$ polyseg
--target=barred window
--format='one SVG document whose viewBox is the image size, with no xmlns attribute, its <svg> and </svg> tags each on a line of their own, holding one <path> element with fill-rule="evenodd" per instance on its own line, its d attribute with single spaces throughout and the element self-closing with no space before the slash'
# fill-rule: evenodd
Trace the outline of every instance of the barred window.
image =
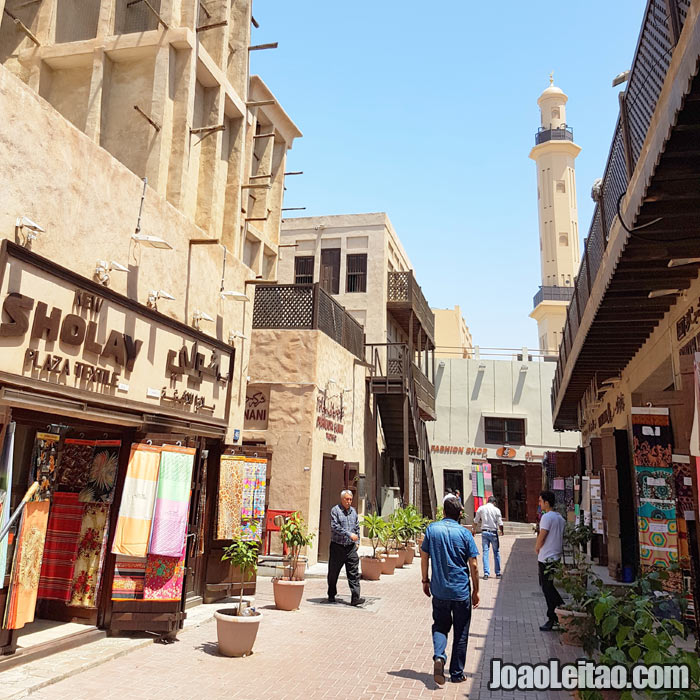
<svg viewBox="0 0 700 700">
<path fill-rule="evenodd" d="M 485 424 L 486 442 L 490 444 L 517 445 L 523 445 L 525 442 L 525 422 L 523 419 L 501 418 L 485 417 Z"/>
<path fill-rule="evenodd" d="M 366 292 L 367 264 L 367 254 L 348 254 L 346 260 L 347 277 L 346 286 L 347 293 L 360 292 Z"/>
<path fill-rule="evenodd" d="M 295 284 L 313 284 L 314 262 L 314 256 L 297 256 L 295 259 Z"/>
</svg>

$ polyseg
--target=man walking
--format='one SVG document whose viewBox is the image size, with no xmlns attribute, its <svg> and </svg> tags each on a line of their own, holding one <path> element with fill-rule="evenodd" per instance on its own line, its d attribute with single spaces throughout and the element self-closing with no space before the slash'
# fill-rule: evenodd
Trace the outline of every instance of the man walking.
<svg viewBox="0 0 700 700">
<path fill-rule="evenodd" d="M 495 566 L 495 572 L 496 578 L 501 578 L 501 564 L 499 546 L 499 531 L 502 536 L 504 532 L 502 516 L 500 509 L 495 505 L 496 501 L 495 496 L 490 496 L 487 503 L 479 507 L 474 517 L 472 532 L 476 534 L 476 524 L 481 522 L 483 567 L 484 571 L 484 579 L 488 580 L 490 574 L 489 557 L 489 548 L 493 547 Z"/>
<path fill-rule="evenodd" d="M 479 583 L 477 561 L 478 552 L 473 536 L 457 522 L 462 511 L 458 499 L 453 496 L 444 501 L 444 518 L 428 525 L 421 549 L 421 566 L 423 590 L 426 596 L 432 596 L 433 622 L 432 628 L 433 646 L 434 680 L 439 686 L 445 683 L 446 646 L 449 632 L 453 627 L 453 642 L 449 670 L 452 682 L 458 683 L 466 680 L 464 673 L 468 637 L 471 618 L 471 607 L 479 606 Z M 429 561 L 432 569 L 432 581 L 429 577 Z"/>
<path fill-rule="evenodd" d="M 340 571 L 344 564 L 351 593 L 351 605 L 358 606 L 364 603 L 365 599 L 360 597 L 360 580 L 358 548 L 360 527 L 357 512 L 352 506 L 353 494 L 348 490 L 343 490 L 340 495 L 340 504 L 336 504 L 332 509 L 330 517 L 331 531 L 331 539 L 329 552 L 328 575 L 328 602 L 334 603 L 337 592 L 337 582 Z"/>
<path fill-rule="evenodd" d="M 547 604 L 547 622 L 539 627 L 541 631 L 551 631 L 558 621 L 555 609 L 564 602 L 555 586 L 552 576 L 547 570 L 548 564 L 561 559 L 563 546 L 563 537 L 565 522 L 562 516 L 553 510 L 555 503 L 555 494 L 550 491 L 542 491 L 539 498 L 539 503 L 542 513 L 539 525 L 539 532 L 536 542 L 535 551 L 538 555 L 539 581 Z"/>
</svg>

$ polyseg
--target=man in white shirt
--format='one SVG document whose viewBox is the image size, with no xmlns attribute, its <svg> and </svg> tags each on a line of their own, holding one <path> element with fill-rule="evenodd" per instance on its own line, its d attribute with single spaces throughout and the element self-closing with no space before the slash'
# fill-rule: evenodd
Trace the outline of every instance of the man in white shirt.
<svg viewBox="0 0 700 700">
<path fill-rule="evenodd" d="M 539 581 L 547 604 L 547 622 L 539 627 L 541 631 L 551 631 L 558 621 L 555 609 L 562 604 L 563 600 L 554 585 L 551 574 L 547 573 L 546 568 L 547 564 L 562 559 L 563 537 L 565 522 L 561 515 L 553 510 L 555 503 L 555 494 L 550 491 L 542 491 L 539 498 L 539 504 L 542 510 L 539 534 L 536 541 L 535 551 L 538 555 Z"/>
<path fill-rule="evenodd" d="M 476 524 L 481 522 L 482 540 L 482 551 L 484 574 L 484 579 L 488 580 L 490 574 L 489 559 L 489 548 L 492 547 L 494 554 L 496 579 L 501 577 L 501 566 L 499 546 L 499 537 L 497 533 L 504 534 L 502 515 L 500 509 L 495 505 L 496 501 L 494 496 L 490 496 L 487 503 L 479 507 L 474 517 L 474 522 L 472 528 L 474 534 L 476 534 Z"/>
</svg>

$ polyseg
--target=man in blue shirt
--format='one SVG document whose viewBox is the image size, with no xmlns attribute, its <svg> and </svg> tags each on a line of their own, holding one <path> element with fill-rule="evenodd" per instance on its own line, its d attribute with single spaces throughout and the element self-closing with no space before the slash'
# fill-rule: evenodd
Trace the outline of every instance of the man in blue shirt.
<svg viewBox="0 0 700 700">
<path fill-rule="evenodd" d="M 433 619 L 432 632 L 434 652 L 434 679 L 439 686 L 445 683 L 444 667 L 447 660 L 446 649 L 448 632 L 453 628 L 453 643 L 449 671 L 452 682 L 461 682 L 465 680 L 464 670 L 468 637 L 471 618 L 471 608 L 479 605 L 479 580 L 477 562 L 478 550 L 472 534 L 458 523 L 462 511 L 458 499 L 452 495 L 444 501 L 444 519 L 429 524 L 421 549 L 421 567 L 423 591 L 429 598 L 432 594 Z M 432 580 L 428 577 L 429 561 L 432 569 Z"/>
<path fill-rule="evenodd" d="M 358 548 L 360 527 L 357 512 L 352 506 L 353 494 L 348 490 L 343 490 L 340 495 L 340 503 L 333 507 L 330 514 L 331 534 L 328 568 L 328 602 L 334 603 L 337 591 L 337 581 L 341 568 L 345 566 L 348 583 L 351 590 L 351 605 L 356 606 L 362 605 L 366 600 L 360 596 L 360 580 Z"/>
</svg>

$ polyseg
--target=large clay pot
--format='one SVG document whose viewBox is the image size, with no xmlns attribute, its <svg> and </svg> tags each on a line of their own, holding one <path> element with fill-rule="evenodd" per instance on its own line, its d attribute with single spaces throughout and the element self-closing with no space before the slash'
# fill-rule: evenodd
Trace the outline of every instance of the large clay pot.
<svg viewBox="0 0 700 700">
<path fill-rule="evenodd" d="M 362 578 L 366 580 L 379 580 L 382 572 L 382 568 L 384 560 L 380 558 L 375 558 L 367 556 L 363 556 L 361 559 L 361 564 Z"/>
<path fill-rule="evenodd" d="M 406 561 L 407 551 L 408 550 L 402 549 L 401 549 L 397 551 L 397 553 L 399 558 L 397 563 L 396 568 L 403 568 L 404 565 Z"/>
<path fill-rule="evenodd" d="M 381 574 L 393 575 L 394 571 L 398 564 L 399 559 L 399 555 L 395 553 L 386 554 L 386 558 L 382 566 Z"/>
<path fill-rule="evenodd" d="M 411 546 L 410 546 L 404 551 L 406 552 L 405 557 L 405 565 L 409 565 L 412 564 L 415 554 L 415 549 Z"/>
<path fill-rule="evenodd" d="M 559 623 L 562 628 L 562 635 L 561 639 L 564 644 L 581 647 L 586 636 L 592 632 L 592 618 L 588 613 L 558 608 L 554 610 L 558 618 Z"/>
<path fill-rule="evenodd" d="M 275 606 L 279 609 L 289 611 L 298 609 L 303 596 L 305 581 L 292 581 L 285 579 L 273 578 L 273 590 Z"/>
<path fill-rule="evenodd" d="M 224 656 L 233 657 L 240 657 L 249 655 L 252 651 L 262 616 L 260 612 L 247 616 L 236 616 L 237 608 L 231 608 L 215 611 L 214 616 L 217 622 L 217 635 L 219 652 Z"/>
<path fill-rule="evenodd" d="M 307 557 L 300 557 L 297 563 L 296 572 L 293 578 L 298 581 L 303 581 L 305 578 L 305 572 L 307 561 Z M 291 578 L 290 574 L 291 572 L 291 561 L 286 561 L 284 565 L 284 578 Z"/>
</svg>

